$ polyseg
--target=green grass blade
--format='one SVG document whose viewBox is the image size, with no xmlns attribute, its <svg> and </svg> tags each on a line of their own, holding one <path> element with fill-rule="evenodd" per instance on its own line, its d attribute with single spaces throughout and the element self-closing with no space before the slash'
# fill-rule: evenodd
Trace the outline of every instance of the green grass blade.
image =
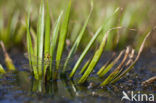
<svg viewBox="0 0 156 103">
<path fill-rule="evenodd" d="M 97 75 L 100 75 L 104 70 L 107 66 L 107 63 L 105 64 L 101 67 L 97 73 Z"/>
<path fill-rule="evenodd" d="M 112 62 L 114 57 L 116 54 L 117 53 L 113 53 L 112 57 L 109 59 L 111 60 L 109 60 L 101 67 L 97 73 L 97 75 L 100 75 L 108 65 Z"/>
<path fill-rule="evenodd" d="M 26 35 L 27 39 L 27 49 L 29 54 L 33 54 L 32 43 L 30 33 L 30 29 L 29 20 L 29 16 L 28 14 L 27 23 L 27 37 Z"/>
<path fill-rule="evenodd" d="M 71 43 L 74 43 L 77 37 L 78 36 L 82 26 L 81 23 L 82 22 L 75 22 L 73 25 L 73 26 L 70 37 L 69 40 L 70 38 Z"/>
<path fill-rule="evenodd" d="M 30 33 L 31 33 L 32 40 L 33 41 L 32 44 L 33 44 L 33 57 L 32 56 L 30 60 L 31 60 L 32 64 L 31 66 L 32 66 L 33 69 L 34 70 L 34 76 L 35 76 L 35 78 L 38 80 L 39 79 L 39 76 L 38 76 L 38 67 L 36 66 L 37 65 L 37 60 L 38 58 L 37 58 L 37 36 L 35 32 L 32 28 L 30 28 Z M 30 54 L 30 53 L 29 53 Z M 30 56 L 31 56 L 31 55 Z M 34 66 L 35 65 L 35 66 Z"/>
<path fill-rule="evenodd" d="M 47 8 L 46 17 L 45 30 L 45 41 L 44 48 L 45 46 L 44 53 L 46 54 L 50 54 L 50 16 L 49 11 L 48 0 L 47 1 Z"/>
<path fill-rule="evenodd" d="M 57 63 L 56 64 L 56 68 L 58 69 L 60 64 L 60 60 L 62 56 L 63 51 L 65 43 L 67 33 L 68 29 L 68 26 L 70 14 L 71 4 L 71 0 L 69 0 L 69 3 L 66 11 L 65 14 L 64 20 L 61 26 L 60 36 L 59 39 L 57 51 L 56 59 Z"/>
<path fill-rule="evenodd" d="M 5 74 L 6 72 L 0 63 L 0 74 Z"/>
<path fill-rule="evenodd" d="M 100 34 L 102 30 L 102 25 L 97 31 L 93 37 L 90 41 L 88 45 L 86 47 L 77 61 L 73 69 L 72 68 L 72 72 L 70 74 L 70 78 L 72 78 L 80 64 L 87 53 L 96 39 L 99 34 Z"/>
<path fill-rule="evenodd" d="M 55 50 L 58 38 L 60 26 L 61 20 L 62 14 L 63 16 L 63 11 L 62 11 L 59 16 L 57 21 L 54 27 L 52 38 L 50 46 L 50 50 L 51 62 L 54 62 L 53 61 L 54 52 Z M 50 65 L 50 71 L 51 73 L 49 74 L 52 74 L 52 63 Z"/>
<path fill-rule="evenodd" d="M 30 30 L 30 34 L 32 38 L 32 42 L 33 40 L 32 45 L 33 43 L 34 56 L 38 57 L 37 56 L 37 36 L 35 32 L 31 26 Z"/>
<path fill-rule="evenodd" d="M 112 16 L 111 16 L 105 21 L 103 25 L 99 27 L 99 28 L 88 44 L 79 58 L 74 67 L 72 71 L 73 72 L 71 72 L 69 77 L 72 78 L 76 71 L 80 65 L 80 64 L 87 53 L 96 39 L 103 29 L 104 29 L 104 33 L 109 30 L 108 26 L 109 28 L 108 22 L 112 19 L 113 15 L 115 15 L 119 10 L 119 8 L 117 8 L 114 12 Z"/>
<path fill-rule="evenodd" d="M 43 0 L 41 0 L 41 6 L 40 7 L 39 16 L 37 28 L 37 58 L 43 58 L 43 51 L 44 37 L 44 4 Z M 38 71 L 40 78 L 42 75 L 42 66 L 38 66 Z M 38 61 L 38 64 L 42 64 L 42 61 Z"/>
<path fill-rule="evenodd" d="M 99 75 L 99 77 L 103 77 L 112 67 L 116 64 L 121 57 L 123 55 L 124 51 L 121 51 L 117 58 L 108 65 Z"/>
<path fill-rule="evenodd" d="M 30 28 L 29 23 L 29 17 L 28 15 L 27 24 L 27 37 L 26 35 L 27 39 L 26 38 L 27 42 L 27 48 L 28 54 L 33 54 L 32 43 L 30 33 L 29 26 Z M 29 61 L 31 57 L 29 55 L 28 59 L 29 57 Z M 29 63 L 30 64 L 31 64 L 30 60 Z"/>
<path fill-rule="evenodd" d="M 48 0 L 47 1 L 47 9 L 46 16 L 45 29 L 45 38 L 44 42 L 45 40 L 44 47 L 44 55 L 46 56 L 50 55 L 50 16 L 49 11 Z M 47 64 L 45 65 L 44 66 L 44 75 L 45 77 L 46 70 L 48 66 L 48 64 Z"/>
<path fill-rule="evenodd" d="M 121 74 L 110 83 L 114 83 L 118 81 L 119 80 L 131 70 L 132 70 L 134 66 L 138 60 L 143 50 L 144 46 L 145 43 L 147 39 L 151 33 L 152 32 L 148 32 L 148 33 L 145 37 L 142 43 L 138 52 L 138 54 L 136 58 L 128 68 L 124 71 L 123 72 L 122 74 Z"/>
<path fill-rule="evenodd" d="M 79 74 L 85 73 L 84 72 L 87 68 L 90 62 L 90 58 L 85 64 L 81 70 Z"/>
<path fill-rule="evenodd" d="M 84 83 L 94 68 L 99 60 L 101 56 L 103 51 L 106 44 L 107 38 L 109 34 L 109 31 L 107 32 L 106 33 L 104 36 L 99 48 L 95 53 L 87 69 L 83 75 L 78 82 L 78 83 L 82 84 L 80 83 Z"/>
<path fill-rule="evenodd" d="M 63 11 L 62 11 L 59 16 L 57 21 L 54 27 L 52 38 L 50 46 L 50 55 L 53 57 L 55 48 L 56 48 L 56 45 L 59 33 L 60 26 L 61 20 L 62 14 L 63 16 Z M 52 59 L 53 59 L 53 58 L 52 58 Z"/>
<path fill-rule="evenodd" d="M 69 60 L 69 58 L 71 58 L 75 53 L 76 52 L 82 38 L 85 31 L 90 17 L 93 10 L 93 3 L 91 3 L 91 9 L 89 15 L 86 20 L 81 30 L 79 35 L 78 36 L 73 46 L 72 47 L 72 48 L 69 53 L 64 65 L 63 69 L 63 73 L 64 72 L 68 64 Z"/>
<path fill-rule="evenodd" d="M 26 21 L 27 21 L 27 37 L 26 35 L 27 39 L 27 49 L 29 55 L 30 54 L 29 56 L 28 54 L 29 63 L 30 66 L 32 66 L 33 71 L 35 78 L 35 79 L 39 79 L 38 76 L 38 71 L 36 67 L 33 67 L 34 63 L 35 65 L 34 61 L 31 61 L 31 55 L 34 55 L 34 51 L 33 50 L 31 38 L 30 33 L 30 31 L 29 18 L 30 17 L 29 14 L 28 12 L 28 17 Z"/>
</svg>

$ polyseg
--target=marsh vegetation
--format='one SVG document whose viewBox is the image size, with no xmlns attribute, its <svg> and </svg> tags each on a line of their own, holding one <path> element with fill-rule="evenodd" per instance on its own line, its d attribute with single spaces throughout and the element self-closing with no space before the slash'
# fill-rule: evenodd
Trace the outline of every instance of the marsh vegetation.
<svg viewBox="0 0 156 103">
<path fill-rule="evenodd" d="M 45 0 L 38 1 L 24 0 L 25 6 L 21 1 L 16 0 L 16 5 L 11 4 L 11 1 L 6 2 L 0 1 L 2 15 L 0 13 L 0 92 L 0 101 L 3 102 L 36 102 L 40 101 L 55 102 L 97 102 L 97 100 L 102 103 L 104 99 L 107 102 L 112 102 L 113 100 L 120 101 L 121 94 L 123 90 L 128 91 L 132 90 L 136 91 L 140 90 L 144 92 L 149 92 L 153 93 L 155 90 L 155 78 L 154 80 L 156 63 L 155 56 L 156 52 L 155 47 L 155 27 L 154 18 L 150 14 L 156 15 L 153 10 L 154 6 L 151 4 L 156 1 L 136 1 L 135 6 L 134 3 L 129 1 L 125 2 L 105 1 L 105 5 L 103 8 L 104 2 L 101 0 L 97 1 L 91 0 L 79 1 L 69 0 L 59 1 L 53 0 L 51 1 Z M 148 3 L 145 7 L 144 3 Z M 6 7 L 3 6 L 5 3 Z"/>
</svg>

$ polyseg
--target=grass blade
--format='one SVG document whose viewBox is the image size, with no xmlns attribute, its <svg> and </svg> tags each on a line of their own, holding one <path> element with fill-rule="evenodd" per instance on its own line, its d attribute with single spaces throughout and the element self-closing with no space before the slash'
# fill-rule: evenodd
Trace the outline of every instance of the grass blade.
<svg viewBox="0 0 156 103">
<path fill-rule="evenodd" d="M 56 47 L 56 46 L 59 33 L 60 26 L 61 20 L 62 14 L 63 16 L 63 10 L 60 14 L 56 23 L 54 29 L 51 42 L 50 46 L 50 50 L 51 62 L 54 62 L 53 61 L 54 52 Z M 50 74 L 52 74 L 52 63 L 50 65 Z"/>
<path fill-rule="evenodd" d="M 29 10 L 28 10 L 28 16 L 26 20 L 26 25 L 27 25 L 27 28 L 26 29 L 27 29 L 27 35 L 26 38 L 27 38 L 27 51 L 28 51 L 28 54 L 31 54 L 28 56 L 28 59 L 29 59 L 29 64 L 32 68 L 33 69 L 33 74 L 34 74 L 35 79 L 39 79 L 39 77 L 38 77 L 38 71 L 36 67 L 33 66 L 35 64 L 35 62 L 31 60 L 31 55 L 34 55 L 35 54 L 33 49 L 33 46 L 32 46 L 31 36 L 30 36 L 30 23 L 29 22 L 30 22 L 30 7 L 29 7 Z M 31 0 L 28 1 L 29 5 L 30 6 Z M 36 43 L 36 44 L 38 44 Z M 36 46 L 37 47 L 37 46 Z M 37 50 L 37 49 L 36 49 Z M 37 51 L 36 52 L 37 52 Z"/>
<path fill-rule="evenodd" d="M 47 8 L 46 17 L 45 30 L 45 38 L 44 42 L 45 40 L 44 47 L 44 54 L 46 58 L 49 54 L 50 56 L 50 16 L 49 11 L 48 0 L 47 1 Z M 46 70 L 48 66 L 49 65 L 44 65 L 44 75 L 45 77 Z"/>
<path fill-rule="evenodd" d="M 109 59 L 111 60 L 109 60 L 101 67 L 97 73 L 97 75 L 100 75 L 108 65 L 112 62 L 114 57 L 116 54 L 117 53 L 113 53 L 112 57 Z"/>
<path fill-rule="evenodd" d="M 106 33 L 104 36 L 99 48 L 95 53 L 87 69 L 83 75 L 78 82 L 78 83 L 82 84 L 80 83 L 84 83 L 94 68 L 99 60 L 101 56 L 103 51 L 106 44 L 107 38 L 109 34 L 109 31 L 107 32 Z"/>
<path fill-rule="evenodd" d="M 70 14 L 71 4 L 71 0 L 69 0 L 68 8 L 67 9 L 65 13 L 65 17 L 61 27 L 60 35 L 58 45 L 56 59 L 57 63 L 56 64 L 56 68 L 58 69 L 60 64 L 60 60 L 62 56 L 63 51 L 65 43 L 67 33 L 69 20 Z"/>
<path fill-rule="evenodd" d="M 93 10 L 93 2 L 91 2 L 91 9 L 89 15 L 86 20 L 80 32 L 80 33 L 77 38 L 73 46 L 72 47 L 72 48 L 69 53 L 67 58 L 70 58 L 74 55 L 77 50 L 78 47 L 82 38 L 85 31 L 90 17 Z M 65 71 L 67 64 L 68 66 L 69 59 L 67 59 L 65 62 L 63 69 L 63 73 Z"/>
<path fill-rule="evenodd" d="M 50 54 L 50 16 L 49 11 L 48 0 L 47 1 L 47 8 L 46 17 L 45 30 L 45 41 L 44 48 L 45 46 L 44 53 L 46 54 Z"/>
<path fill-rule="evenodd" d="M 99 77 L 103 77 L 112 67 L 116 64 L 123 54 L 125 52 L 123 51 L 122 50 L 115 60 L 110 63 L 99 75 Z"/>
<path fill-rule="evenodd" d="M 91 47 L 97 37 L 101 32 L 102 30 L 102 25 L 97 31 L 93 37 L 90 41 L 89 44 L 88 44 L 79 58 L 74 67 L 72 70 L 72 72 L 70 74 L 70 78 L 72 78 L 80 64 L 87 53 Z"/>
<path fill-rule="evenodd" d="M 0 74 L 5 74 L 6 72 L 0 63 Z"/>
<path fill-rule="evenodd" d="M 28 11 L 28 17 L 26 21 L 27 23 L 26 22 L 27 26 L 27 37 L 26 35 L 27 41 L 27 48 L 28 54 L 30 54 L 28 57 L 29 61 L 29 65 L 32 66 L 34 77 L 35 75 L 35 79 L 39 79 L 38 75 L 38 71 L 36 67 L 33 67 L 33 64 L 35 64 L 35 62 L 31 60 L 31 55 L 34 55 L 34 50 L 33 50 L 31 38 L 30 33 L 30 26 L 29 22 L 30 14 Z"/>
<path fill-rule="evenodd" d="M 41 0 L 41 4 L 39 14 L 38 24 L 37 27 L 37 58 L 43 58 L 43 50 L 44 38 L 43 40 L 44 36 L 44 4 L 43 0 Z M 42 75 L 42 66 L 38 66 L 38 71 L 40 78 Z M 42 64 L 42 61 L 38 61 L 38 64 Z"/>
<path fill-rule="evenodd" d="M 90 62 L 90 58 L 85 64 L 81 70 L 79 74 L 85 73 L 84 72 L 87 68 Z"/>
</svg>

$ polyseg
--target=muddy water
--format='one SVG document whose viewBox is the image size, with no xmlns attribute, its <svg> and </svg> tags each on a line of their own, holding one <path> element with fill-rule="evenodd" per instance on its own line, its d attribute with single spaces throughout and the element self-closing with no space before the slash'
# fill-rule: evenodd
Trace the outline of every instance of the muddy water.
<svg viewBox="0 0 156 103">
<path fill-rule="evenodd" d="M 47 83 L 43 83 L 43 81 L 38 81 L 34 80 L 29 70 L 28 71 L 29 67 L 25 67 L 24 68 L 23 63 L 28 63 L 28 62 L 24 57 L 22 53 L 15 53 L 11 54 L 12 58 L 17 59 L 15 62 L 16 66 L 19 70 L 15 73 L 7 73 L 6 75 L 0 76 L 0 103 L 37 103 L 35 102 L 44 103 L 60 103 L 64 102 L 73 103 L 73 102 L 80 103 L 92 103 L 96 102 L 101 103 L 120 103 L 121 101 L 122 95 L 122 91 L 130 92 L 131 91 L 137 92 L 140 91 L 143 93 L 155 93 L 156 95 L 156 83 L 146 86 L 148 87 L 141 86 L 141 82 L 148 79 L 149 78 L 156 75 L 156 52 L 146 51 L 141 55 L 141 57 L 135 66 L 135 68 L 131 72 L 127 74 L 127 76 L 114 85 L 108 86 L 104 88 L 100 88 L 96 86 L 99 83 L 103 81 L 101 79 L 97 79 L 97 76 L 93 74 L 89 80 L 88 79 L 89 82 L 83 85 L 77 85 L 76 82 L 79 77 L 75 77 L 73 81 L 65 79 L 61 79 L 61 77 L 56 81 L 51 81 Z M 105 52 L 102 58 L 106 58 L 105 59 L 101 59 L 94 72 L 105 62 L 109 58 L 112 53 Z M 2 58 L 0 61 L 1 61 L 3 65 L 3 61 Z"/>
</svg>

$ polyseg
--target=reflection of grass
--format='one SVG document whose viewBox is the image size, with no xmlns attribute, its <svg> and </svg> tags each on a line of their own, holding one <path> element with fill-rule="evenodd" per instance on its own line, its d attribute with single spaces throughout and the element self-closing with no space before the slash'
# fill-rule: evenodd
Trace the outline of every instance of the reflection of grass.
<svg viewBox="0 0 156 103">
<path fill-rule="evenodd" d="M 63 71 L 66 75 L 66 71 L 67 66 L 69 63 L 68 59 L 72 58 L 75 54 L 78 48 L 87 26 L 90 17 L 92 12 L 93 6 L 93 2 L 91 2 L 91 9 L 88 17 L 85 22 L 76 39 L 68 55 L 65 63 L 63 68 L 60 68 L 60 63 L 64 50 L 65 42 L 67 38 L 67 34 L 69 25 L 69 21 L 71 16 L 70 11 L 71 13 L 71 8 L 72 0 L 70 0 L 67 7 L 65 11 L 60 13 L 60 15 L 57 20 L 55 25 L 53 28 L 53 32 L 52 36 L 50 35 L 51 31 L 50 26 L 51 26 L 50 21 L 51 21 L 49 11 L 48 2 L 47 5 L 46 14 L 44 8 L 44 3 L 42 0 L 41 3 L 38 20 L 37 31 L 36 35 L 32 34 L 30 31 L 30 23 L 29 25 L 30 19 L 30 12 L 29 12 L 27 20 L 27 46 L 29 57 L 30 64 L 33 70 L 34 75 L 35 79 L 40 80 L 43 78 L 41 77 L 48 79 L 53 79 L 53 80 L 57 79 L 57 74 L 58 70 Z M 111 23 L 109 23 L 114 21 L 114 17 L 116 17 L 119 12 L 119 8 L 117 8 L 110 16 L 105 19 L 103 25 L 99 27 L 87 45 L 84 49 L 70 73 L 69 78 L 73 78 L 77 70 L 80 66 L 81 64 L 91 47 L 95 42 L 98 36 L 102 36 L 102 40 L 99 47 L 95 52 L 95 53 L 86 64 L 83 69 L 81 73 L 82 75 L 79 81 L 77 82 L 80 84 L 84 83 L 92 72 L 97 64 L 101 56 L 106 45 L 111 45 L 109 44 L 111 40 L 108 43 L 106 42 L 110 35 L 113 28 L 111 27 Z M 122 61 L 104 81 L 101 85 L 101 86 L 105 86 L 113 81 L 116 81 L 115 82 L 125 75 L 128 71 L 130 71 L 135 64 L 139 57 L 144 45 L 145 41 L 149 35 L 150 33 L 145 37 L 145 38 L 140 48 L 138 55 L 135 60 L 132 59 L 134 54 L 134 50 L 133 49 L 131 50 L 128 46 L 126 50 L 121 52 L 117 58 L 113 60 L 105 66 L 102 67 L 98 73 L 99 76 L 103 76 L 109 72 L 119 60 L 122 56 L 124 54 L 123 60 Z M 47 64 L 47 62 L 41 62 L 44 61 L 45 56 L 47 57 L 48 56 L 52 57 L 50 63 Z M 56 66 L 51 65 L 55 59 L 55 54 L 56 56 Z M 36 61 L 32 61 L 32 57 L 34 54 L 36 57 Z M 46 17 L 46 22 L 44 18 L 44 17 Z M 39 60 L 41 57 L 42 61 Z M 120 28 L 116 28 L 114 29 L 118 29 Z M 37 64 L 37 66 L 33 65 Z M 59 70 L 62 69 L 64 70 Z"/>
</svg>

